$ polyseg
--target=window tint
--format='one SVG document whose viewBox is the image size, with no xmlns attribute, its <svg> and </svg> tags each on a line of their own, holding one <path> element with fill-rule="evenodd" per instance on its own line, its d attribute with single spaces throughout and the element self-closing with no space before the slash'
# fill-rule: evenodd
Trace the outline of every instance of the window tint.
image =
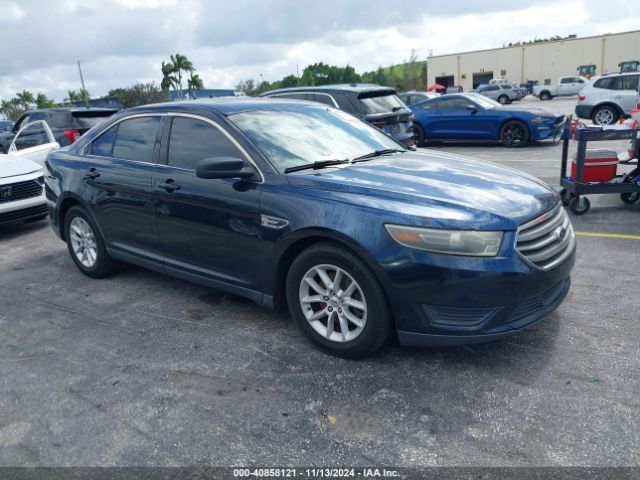
<svg viewBox="0 0 640 480">
<path fill-rule="evenodd" d="M 381 92 L 367 93 L 359 95 L 359 99 L 363 108 L 365 113 L 370 114 L 385 113 L 397 111 L 393 109 L 403 109 L 405 106 L 395 93 L 391 93 L 386 91 Z"/>
<path fill-rule="evenodd" d="M 603 77 L 605 78 L 601 78 L 592 85 L 596 88 L 608 89 L 612 89 L 616 79 L 615 77 Z"/>
<path fill-rule="evenodd" d="M 618 77 L 616 82 L 613 87 L 614 90 L 636 90 L 638 86 L 638 80 L 640 76 L 636 75 L 627 75 Z"/>
<path fill-rule="evenodd" d="M 102 134 L 93 142 L 91 151 L 93 155 L 107 157 L 111 157 L 113 153 L 113 145 L 116 134 L 119 125 L 115 125 Z"/>
<path fill-rule="evenodd" d="M 283 94 L 273 95 L 276 97 L 286 99 L 305 100 L 309 99 L 305 93 L 285 93 L 287 94 Z"/>
<path fill-rule="evenodd" d="M 26 126 L 16 139 L 15 144 L 17 150 L 33 147 L 50 143 L 50 139 L 48 134 L 42 124 L 42 122 L 37 122 Z"/>
<path fill-rule="evenodd" d="M 470 105 L 473 103 L 467 99 L 458 97 L 454 98 L 445 99 L 441 100 L 436 108 L 440 110 L 462 110 L 466 109 Z"/>
<path fill-rule="evenodd" d="M 113 157 L 118 158 L 143 162 L 153 162 L 153 151 L 160 119 L 159 115 L 152 117 L 146 117 L 136 118 L 124 121 L 119 124 L 113 149 Z"/>
<path fill-rule="evenodd" d="M 314 97 L 313 98 L 314 101 L 328 105 L 332 107 L 336 107 L 330 95 L 329 94 L 317 93 L 313 93 L 315 94 L 310 94 Z"/>
<path fill-rule="evenodd" d="M 561 79 L 560 83 L 563 84 L 573 83 L 574 80 L 573 77 L 566 77 Z"/>
<path fill-rule="evenodd" d="M 513 86 L 509 85 L 501 85 L 501 88 L 505 90 L 510 90 L 514 88 Z"/>
<path fill-rule="evenodd" d="M 171 129 L 169 144 L 168 164 L 177 167 L 194 170 L 199 160 L 214 157 L 227 157 L 244 158 L 239 150 L 219 129 L 204 121 L 196 119 L 180 117 L 174 117 Z"/>
</svg>

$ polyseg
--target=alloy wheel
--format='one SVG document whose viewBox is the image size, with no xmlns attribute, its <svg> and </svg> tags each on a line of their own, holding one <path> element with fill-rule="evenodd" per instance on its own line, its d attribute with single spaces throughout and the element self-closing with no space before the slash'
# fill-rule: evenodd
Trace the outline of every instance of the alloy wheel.
<svg viewBox="0 0 640 480">
<path fill-rule="evenodd" d="M 611 109 L 607 108 L 602 108 L 597 111 L 595 115 L 594 122 L 599 125 L 609 125 L 615 122 L 615 114 Z"/>
<path fill-rule="evenodd" d="M 362 333 L 367 321 L 367 303 L 361 287 L 351 275 L 340 267 L 328 264 L 323 264 L 315 266 L 308 270 L 302 278 L 299 289 L 299 300 L 301 309 L 307 321 L 318 334 L 331 341 L 341 343 L 352 341 Z"/>
<path fill-rule="evenodd" d="M 74 217 L 70 224 L 70 239 L 73 252 L 79 262 L 86 268 L 92 268 L 95 264 L 98 257 L 98 253 L 96 239 L 92 229 L 86 220 L 80 217 Z"/>
<path fill-rule="evenodd" d="M 524 137 L 524 130 L 520 125 L 512 124 L 507 126 L 503 134 L 503 143 L 507 145 L 512 146 L 516 145 L 522 142 Z"/>
</svg>

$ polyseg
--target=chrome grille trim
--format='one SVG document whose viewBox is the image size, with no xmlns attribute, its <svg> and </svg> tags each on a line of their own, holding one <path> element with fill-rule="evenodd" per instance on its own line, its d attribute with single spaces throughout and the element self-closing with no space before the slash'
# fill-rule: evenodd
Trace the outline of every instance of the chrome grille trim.
<svg viewBox="0 0 640 480">
<path fill-rule="evenodd" d="M 520 226 L 518 232 L 516 247 L 519 253 L 535 266 L 543 270 L 549 270 L 563 263 L 573 252 L 576 244 L 574 231 L 568 216 L 559 202 L 554 208 L 542 215 Z"/>
</svg>

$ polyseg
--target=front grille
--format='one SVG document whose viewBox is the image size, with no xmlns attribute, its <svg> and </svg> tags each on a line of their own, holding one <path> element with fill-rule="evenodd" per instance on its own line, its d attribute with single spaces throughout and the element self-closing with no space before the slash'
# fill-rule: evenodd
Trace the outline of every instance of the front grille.
<svg viewBox="0 0 640 480">
<path fill-rule="evenodd" d="M 571 254 L 575 247 L 575 235 L 568 216 L 559 202 L 553 209 L 537 218 L 520 226 L 518 233 L 517 250 L 532 263 L 543 270 L 549 270 L 563 263 Z"/>
<path fill-rule="evenodd" d="M 0 203 L 5 203 L 40 196 L 42 193 L 43 187 L 43 183 L 39 182 L 42 177 L 38 178 L 40 179 L 26 181 L 3 185 L 0 185 Z"/>
<path fill-rule="evenodd" d="M 0 224 L 7 223 L 11 223 L 45 215 L 48 213 L 48 208 L 46 204 L 41 205 L 24 209 L 7 212 L 0 214 Z"/>
<path fill-rule="evenodd" d="M 497 307 L 480 308 L 458 307 L 452 307 L 428 305 L 421 305 L 432 327 L 441 328 L 455 330 L 476 330 L 482 328 L 492 319 L 494 315 L 501 308 Z"/>
<path fill-rule="evenodd" d="M 511 313 L 506 323 L 516 322 L 535 314 L 557 302 L 560 297 L 567 287 L 567 280 L 561 282 L 550 289 L 540 294 L 530 298 L 515 308 Z"/>
</svg>

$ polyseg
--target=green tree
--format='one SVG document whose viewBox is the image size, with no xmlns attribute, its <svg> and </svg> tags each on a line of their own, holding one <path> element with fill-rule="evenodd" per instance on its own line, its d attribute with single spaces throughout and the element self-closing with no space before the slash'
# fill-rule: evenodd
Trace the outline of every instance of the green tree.
<svg viewBox="0 0 640 480">
<path fill-rule="evenodd" d="M 85 89 L 81 89 L 77 91 L 73 90 L 68 90 L 68 96 L 65 100 L 65 102 L 69 103 L 81 101 L 88 101 L 91 97 L 90 93 Z"/>
<path fill-rule="evenodd" d="M 42 93 L 38 93 L 36 97 L 35 96 L 35 101 L 36 107 L 40 109 L 47 108 L 52 108 L 56 106 L 56 102 L 53 100 L 47 97 L 46 95 Z"/>
<path fill-rule="evenodd" d="M 127 88 L 120 88 L 110 90 L 108 95 L 117 97 L 124 108 L 130 108 L 142 105 L 165 102 L 169 100 L 168 90 L 159 88 L 155 83 L 151 82 L 152 83 L 139 83 Z"/>
<path fill-rule="evenodd" d="M 292 74 L 284 77 L 280 82 L 280 88 L 286 88 L 297 87 L 299 84 L 299 80 L 297 76 Z"/>
<path fill-rule="evenodd" d="M 163 60 L 161 67 L 163 77 L 161 83 L 161 88 L 168 91 L 172 89 L 177 90 L 178 86 L 178 79 L 176 75 L 173 75 L 176 73 L 174 67 L 172 63 L 165 63 Z"/>
<path fill-rule="evenodd" d="M 204 85 L 202 80 L 198 74 L 192 72 L 187 82 L 189 98 L 193 97 L 192 93 L 196 90 L 203 89 Z"/>
<path fill-rule="evenodd" d="M 35 104 L 36 101 L 34 95 L 30 91 L 23 90 L 23 92 L 17 93 L 15 98 L 24 108 L 26 110 L 30 109 L 31 106 Z"/>
<path fill-rule="evenodd" d="M 22 115 L 27 109 L 15 98 L 8 100 L 2 100 L 0 103 L 0 112 L 8 119 L 12 121 L 16 121 L 20 115 Z"/>
</svg>

